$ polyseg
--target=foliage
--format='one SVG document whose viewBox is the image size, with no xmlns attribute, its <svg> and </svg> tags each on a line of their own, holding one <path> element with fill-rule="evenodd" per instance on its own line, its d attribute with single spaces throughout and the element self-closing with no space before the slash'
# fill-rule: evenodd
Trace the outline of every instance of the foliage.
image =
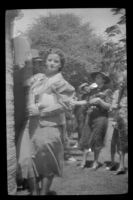
<svg viewBox="0 0 133 200">
<path fill-rule="evenodd" d="M 28 33 L 27 33 L 31 41 L 32 48 L 37 49 L 41 52 L 41 55 L 44 55 L 46 50 L 49 48 L 58 48 L 62 50 L 65 54 L 66 60 L 66 64 L 63 71 L 64 76 L 76 87 L 78 86 L 80 82 L 84 82 L 88 80 L 89 74 L 88 74 L 91 70 L 99 68 L 103 55 L 101 51 L 102 42 L 103 42 L 101 38 L 95 35 L 92 28 L 89 23 L 83 24 L 82 23 L 80 18 L 72 14 L 61 14 L 59 15 L 50 15 L 46 17 L 42 16 L 38 18 L 33 26 L 29 28 Z"/>
<path fill-rule="evenodd" d="M 50 15 L 45 17 L 43 16 L 39 17 L 33 25 L 29 29 L 27 33 L 31 41 L 32 48 L 39 50 L 42 57 L 44 58 L 45 52 L 50 48 L 57 48 L 62 49 L 64 53 L 66 58 L 66 62 L 65 66 L 63 70 L 63 74 L 68 81 L 76 87 L 81 83 L 88 81 L 90 81 L 89 73 L 94 70 L 100 70 L 109 73 L 112 79 L 115 86 L 117 85 L 117 81 L 116 75 L 124 69 L 126 68 L 126 34 L 122 32 L 121 26 L 125 26 L 125 9 L 119 8 L 113 8 L 111 12 L 115 15 L 120 15 L 120 19 L 116 25 L 109 27 L 105 30 L 107 36 L 107 40 L 104 40 L 98 36 L 95 35 L 93 29 L 89 23 L 82 24 L 81 19 L 75 15 L 71 14 Z M 119 37 L 117 44 L 112 39 L 117 37 L 118 35 Z"/>
<path fill-rule="evenodd" d="M 109 73 L 113 81 L 114 86 L 117 87 L 117 75 L 127 68 L 126 53 L 126 33 L 121 30 L 123 30 L 122 27 L 126 28 L 125 27 L 125 10 L 123 9 L 119 9 L 115 8 L 111 10 L 116 16 L 116 14 L 120 14 L 121 15 L 120 19 L 117 24 L 113 25 L 115 26 L 108 27 L 105 31 L 108 37 L 107 41 L 106 41 L 101 49 L 101 50 L 103 53 L 104 54 L 102 63 L 101 68 L 102 71 L 105 71 Z M 116 42 L 113 41 L 114 38 L 118 38 L 118 41 Z M 124 19 L 123 21 L 121 20 Z"/>
<path fill-rule="evenodd" d="M 112 11 L 114 15 L 121 14 L 120 20 L 119 20 L 118 24 L 125 24 L 126 22 L 126 13 L 124 8 L 113 8 Z"/>
</svg>

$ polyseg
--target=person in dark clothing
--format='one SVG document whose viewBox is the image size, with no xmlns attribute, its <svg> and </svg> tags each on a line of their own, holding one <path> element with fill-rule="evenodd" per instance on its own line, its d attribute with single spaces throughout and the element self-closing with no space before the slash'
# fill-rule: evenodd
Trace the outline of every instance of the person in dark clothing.
<svg viewBox="0 0 133 200">
<path fill-rule="evenodd" d="M 94 72 L 91 74 L 92 78 L 98 86 L 97 89 L 93 95 L 89 98 L 88 108 L 86 111 L 86 118 L 84 123 L 84 127 L 82 131 L 82 135 L 80 141 L 80 148 L 83 152 L 83 158 L 81 166 L 82 168 L 85 166 L 88 153 L 88 150 L 90 147 L 93 152 L 94 150 L 94 162 L 92 167 L 93 169 L 97 169 L 99 165 L 98 160 L 100 152 L 104 145 L 107 127 L 108 127 L 108 114 L 111 104 L 111 96 L 112 92 L 111 91 L 107 86 L 110 82 L 110 77 L 105 74 L 101 72 Z"/>
<path fill-rule="evenodd" d="M 74 147 L 78 147 L 79 142 L 81 138 L 82 132 L 83 129 L 86 116 L 86 112 L 88 105 L 84 105 L 82 106 L 76 106 L 74 109 L 74 114 L 76 119 L 77 125 L 77 126 L 76 130 L 78 134 L 78 141 Z M 80 85 L 79 88 L 78 99 L 81 100 L 86 100 L 88 101 L 90 96 L 93 91 L 94 93 L 94 91 L 97 86 L 96 84 L 94 85 L 95 84 L 91 84 L 90 87 L 88 83 L 84 83 Z"/>
</svg>

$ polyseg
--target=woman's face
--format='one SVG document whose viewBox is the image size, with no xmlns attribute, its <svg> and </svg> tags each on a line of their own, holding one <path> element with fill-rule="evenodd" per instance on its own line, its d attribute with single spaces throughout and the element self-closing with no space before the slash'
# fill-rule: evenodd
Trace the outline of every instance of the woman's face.
<svg viewBox="0 0 133 200">
<path fill-rule="evenodd" d="M 97 83 L 99 87 L 102 87 L 104 84 L 104 79 L 103 78 L 100 74 L 96 76 L 95 81 Z"/>
<path fill-rule="evenodd" d="M 46 60 L 46 65 L 47 69 L 46 69 L 49 75 L 50 74 L 56 74 L 59 70 L 61 67 L 61 63 L 60 58 L 58 54 L 49 54 Z"/>
</svg>

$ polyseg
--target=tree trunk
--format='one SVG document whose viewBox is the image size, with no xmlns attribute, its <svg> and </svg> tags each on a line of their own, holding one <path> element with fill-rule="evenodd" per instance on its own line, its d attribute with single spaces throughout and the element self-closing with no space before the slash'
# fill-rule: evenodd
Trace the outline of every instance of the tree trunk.
<svg viewBox="0 0 133 200">
<path fill-rule="evenodd" d="M 14 105 L 13 86 L 13 52 L 11 40 L 12 29 L 13 24 L 12 23 L 15 17 L 16 13 L 14 15 L 13 11 L 7 11 L 6 16 L 6 124 L 7 132 L 6 130 L 7 136 L 6 134 L 7 140 L 7 177 L 8 189 L 8 193 L 9 195 L 13 195 L 16 194 L 17 189 L 16 178 L 16 153 L 15 140 L 14 121 Z"/>
</svg>

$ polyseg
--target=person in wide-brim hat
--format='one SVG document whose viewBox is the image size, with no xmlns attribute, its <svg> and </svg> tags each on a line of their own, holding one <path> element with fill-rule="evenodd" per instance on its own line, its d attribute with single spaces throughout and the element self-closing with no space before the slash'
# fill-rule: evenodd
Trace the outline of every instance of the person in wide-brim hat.
<svg viewBox="0 0 133 200">
<path fill-rule="evenodd" d="M 103 72 L 98 71 L 94 71 L 96 72 L 93 72 L 90 74 L 92 79 L 95 80 L 98 75 L 102 76 L 103 80 L 104 78 L 104 83 L 107 84 L 109 84 L 111 82 L 111 78 L 110 80 L 109 75 Z"/>
<path fill-rule="evenodd" d="M 96 84 L 97 86 L 95 92 L 91 95 L 90 93 L 89 96 L 89 106 L 87 111 L 88 115 L 88 120 L 86 117 L 85 121 L 83 129 L 82 127 L 82 132 L 79 144 L 80 149 L 83 151 L 83 157 L 81 165 L 82 169 L 86 165 L 87 155 L 90 148 L 94 153 L 94 161 L 92 167 L 94 170 L 98 169 L 99 165 L 99 156 L 101 151 L 104 146 L 105 142 L 106 134 L 108 126 L 108 121 L 109 113 L 111 105 L 111 93 L 112 95 L 111 89 L 107 86 L 109 86 L 110 80 L 109 76 L 103 72 L 95 71 L 90 74 L 92 79 L 93 79 L 93 84 L 90 85 Z"/>
</svg>

